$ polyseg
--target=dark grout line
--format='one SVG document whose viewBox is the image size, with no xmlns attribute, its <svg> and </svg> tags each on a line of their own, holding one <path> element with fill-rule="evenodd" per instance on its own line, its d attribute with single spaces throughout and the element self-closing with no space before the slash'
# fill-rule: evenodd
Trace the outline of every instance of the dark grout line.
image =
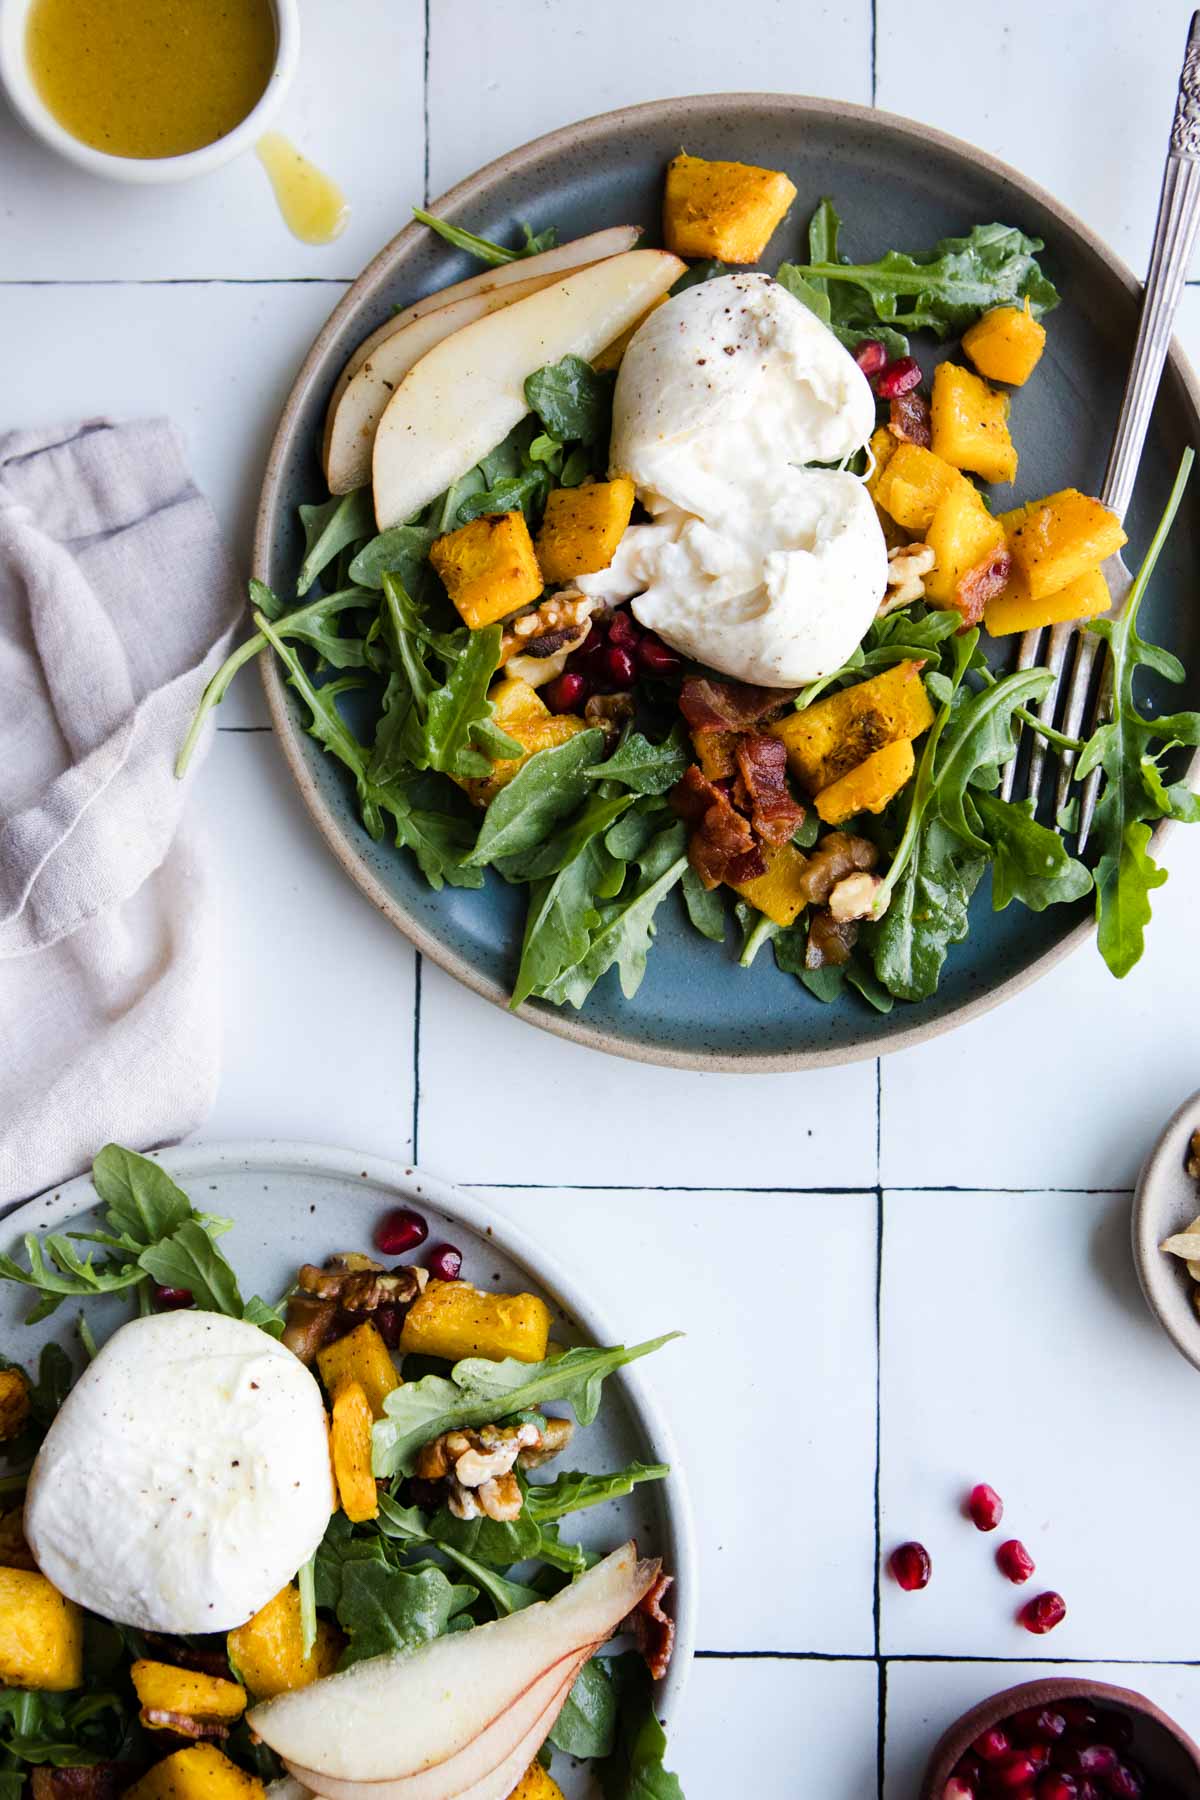
<svg viewBox="0 0 1200 1800">
<path fill-rule="evenodd" d="M 887 1663 L 881 1659 L 878 1664 L 877 1677 L 877 1728 L 876 1739 L 877 1773 L 876 1782 L 877 1800 L 884 1800 L 885 1787 L 886 1737 L 887 1709 Z"/>
<path fill-rule="evenodd" d="M 414 1009 L 413 1018 L 413 1097 L 412 1120 L 412 1161 L 415 1166 L 418 1162 L 419 1136 L 420 1077 L 420 1039 L 421 1027 L 423 958 L 419 951 L 414 951 L 415 963 Z"/>
<path fill-rule="evenodd" d="M 870 17 L 870 104 L 875 107 L 877 98 L 877 58 L 878 36 L 878 0 L 871 0 Z"/>
<path fill-rule="evenodd" d="M 1131 1197 L 1134 1189 L 1116 1188 L 959 1186 L 955 1184 L 932 1184 L 917 1187 L 872 1185 L 844 1186 L 827 1185 L 806 1187 L 775 1184 L 749 1186 L 732 1183 L 712 1184 L 599 1182 L 503 1181 L 476 1179 L 456 1183 L 463 1188 L 484 1188 L 499 1191 L 639 1192 L 654 1193 L 724 1193 L 782 1195 L 817 1195 L 830 1197 L 880 1195 L 886 1192 L 899 1195 L 928 1193 L 993 1194 L 1057 1194 Z"/>
<path fill-rule="evenodd" d="M 885 1214 L 883 1189 L 876 1190 L 876 1267 L 875 1298 L 875 1457 L 873 1481 L 873 1512 L 875 1556 L 873 1590 L 873 1626 L 875 1655 L 879 1656 L 881 1647 L 881 1611 L 882 1605 L 881 1582 L 882 1558 L 881 1489 L 882 1461 L 881 1441 L 882 1321 L 882 1304 Z"/>
<path fill-rule="evenodd" d="M 334 286 L 344 288 L 352 285 L 356 276 L 286 276 L 251 278 L 227 276 L 160 278 L 34 278 L 30 279 L 0 278 L 0 288 L 107 287 L 181 287 L 230 286 L 264 287 L 290 285 Z"/>
<path fill-rule="evenodd" d="M 910 1653 L 830 1652 L 771 1649 L 759 1650 L 712 1650 L 695 1650 L 695 1660 L 808 1662 L 842 1664 L 874 1664 L 882 1670 L 893 1664 L 957 1664 L 1007 1667 L 1034 1662 L 1051 1670 L 1056 1666 L 1095 1667 L 1099 1666 L 1187 1668 L 1200 1668 L 1199 1659 L 1141 1658 L 1124 1658 L 1100 1655 L 1088 1658 L 1063 1656 L 1045 1657 L 1015 1653 L 1011 1656 L 916 1652 Z"/>
<path fill-rule="evenodd" d="M 271 725 L 225 726 L 219 725 L 215 728 L 218 733 L 247 735 L 256 734 L 271 734 L 274 729 Z"/>
<path fill-rule="evenodd" d="M 423 121 L 424 127 L 423 204 L 427 208 L 431 199 L 430 184 L 431 153 L 430 146 L 430 79 L 432 12 L 431 0 L 424 0 L 424 54 L 423 77 Z"/>
</svg>

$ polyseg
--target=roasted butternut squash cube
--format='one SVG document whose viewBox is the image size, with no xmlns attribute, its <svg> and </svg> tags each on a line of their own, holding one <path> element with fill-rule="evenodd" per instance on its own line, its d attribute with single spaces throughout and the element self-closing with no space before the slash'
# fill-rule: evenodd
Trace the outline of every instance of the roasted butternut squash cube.
<svg viewBox="0 0 1200 1800">
<path fill-rule="evenodd" d="M 365 1393 L 376 1421 L 384 1416 L 383 1400 L 400 1384 L 400 1378 L 387 1347 L 375 1324 L 368 1319 L 318 1352 L 316 1361 L 321 1378 L 328 1394 L 333 1398 L 341 1386 L 348 1381 L 357 1381 Z"/>
<path fill-rule="evenodd" d="M 1118 518 L 1098 500 L 1068 488 L 1001 515 L 1016 568 L 1026 582 L 1031 599 L 1039 601 L 1059 591 L 1085 573 L 1097 568 L 1128 541 Z"/>
<path fill-rule="evenodd" d="M 125 1800 L 266 1800 L 262 1781 L 244 1772 L 212 1745 L 200 1743 L 176 1752 L 155 1765 L 130 1788 L 126 1790 Z"/>
<path fill-rule="evenodd" d="M 30 1411 L 30 1388 L 28 1378 L 20 1368 L 0 1369 L 0 1441 L 8 1441 L 20 1435 L 27 1423 Z"/>
<path fill-rule="evenodd" d="M 503 514 L 483 515 L 435 540 L 430 550 L 430 561 L 465 623 L 473 630 L 481 629 L 532 603 L 542 593 L 544 584 L 523 512 L 515 511 Z"/>
<path fill-rule="evenodd" d="M 373 1413 L 362 1386 L 357 1381 L 348 1381 L 340 1386 L 334 1398 L 331 1413 L 331 1450 L 334 1476 L 342 1508 L 351 1523 L 360 1523 L 376 1517 L 378 1513 L 378 1492 L 372 1470 L 372 1441 Z"/>
<path fill-rule="evenodd" d="M 246 1707 L 246 1691 L 236 1682 L 148 1659 L 138 1659 L 131 1665 L 130 1676 L 141 1707 L 140 1722 L 147 1729 L 172 1729 L 172 1715 L 180 1715 L 206 1722 L 228 1723 L 240 1718 Z"/>
<path fill-rule="evenodd" d="M 608 481 L 552 490 L 548 498 L 544 518 L 536 543 L 536 553 L 544 580 L 550 584 L 563 583 L 607 568 L 628 525 L 635 498 L 634 483 L 624 476 Z"/>
<path fill-rule="evenodd" d="M 318 1619 L 316 1644 L 308 1657 L 304 1657 L 300 1594 L 294 1584 L 284 1588 L 244 1625 L 227 1635 L 227 1653 L 232 1667 L 255 1699 L 263 1699 L 304 1687 L 334 1671 L 344 1642 L 334 1627 L 323 1619 Z"/>
<path fill-rule="evenodd" d="M 18 1507 L 0 1514 L 0 1566 L 31 1571 L 35 1571 L 37 1567 L 24 1535 L 22 1512 Z"/>
<path fill-rule="evenodd" d="M 1028 298 L 1023 307 L 1007 306 L 995 308 L 984 314 L 963 336 L 963 348 L 980 374 L 990 380 L 1020 386 L 1026 382 L 1042 355 L 1046 339 L 1046 329 L 1033 317 Z"/>
<path fill-rule="evenodd" d="M 1022 632 L 1053 624 L 1096 617 L 1108 611 L 1111 604 L 1111 595 L 1103 572 L 1097 569 L 1080 576 L 1056 592 L 1036 601 L 1032 598 L 1023 575 L 1015 567 L 1003 590 L 987 604 L 984 617 L 985 628 L 993 637 Z"/>
<path fill-rule="evenodd" d="M 573 714 L 553 715 L 534 688 L 522 680 L 508 676 L 495 684 L 488 695 L 494 706 L 494 722 L 508 735 L 525 746 L 521 757 L 497 760 L 489 777 L 458 778 L 459 784 L 477 805 L 484 806 L 510 781 L 528 759 L 542 749 L 558 745 L 587 727 L 583 719 Z"/>
<path fill-rule="evenodd" d="M 534 1759 L 508 1800 L 565 1800 L 562 1791 L 546 1769 L 538 1761 Z"/>
<path fill-rule="evenodd" d="M 873 495 L 877 504 L 906 531 L 922 534 L 928 527 L 938 504 L 950 491 L 971 485 L 958 469 L 925 447 L 904 442 L 898 443 L 875 484 Z"/>
<path fill-rule="evenodd" d="M 668 164 L 664 203 L 664 239 L 667 249 L 686 258 L 715 258 L 731 264 L 757 263 L 796 195 L 795 185 L 781 172 L 735 162 L 711 161 L 681 153 Z"/>
<path fill-rule="evenodd" d="M 865 484 L 874 504 L 876 514 L 889 550 L 909 541 L 909 535 L 880 504 L 877 497 L 877 492 L 884 473 L 900 442 L 885 425 L 875 429 L 868 445 L 874 459 L 874 467 Z"/>
<path fill-rule="evenodd" d="M 969 369 L 946 361 L 935 369 L 931 402 L 931 450 L 959 470 L 968 470 L 991 482 L 1011 482 L 1015 477 L 1019 460 L 1007 426 L 1009 397 L 991 388 Z"/>
<path fill-rule="evenodd" d="M 907 785 L 915 771 L 915 756 L 910 739 L 901 739 L 884 746 L 819 793 L 815 803 L 818 815 L 825 824 L 838 825 L 863 812 L 878 814 Z"/>
<path fill-rule="evenodd" d="M 691 737 L 697 762 L 705 776 L 712 782 L 731 778 L 737 775 L 736 748 L 739 733 L 719 730 L 708 732 L 692 732 Z"/>
<path fill-rule="evenodd" d="M 440 1357 L 452 1362 L 475 1356 L 499 1361 L 509 1357 L 531 1363 L 545 1359 L 551 1321 L 550 1311 L 540 1298 L 529 1293 L 507 1294 L 481 1291 L 465 1281 L 430 1281 L 424 1292 L 412 1303 L 405 1317 L 400 1340 L 400 1351 Z"/>
<path fill-rule="evenodd" d="M 766 727 L 770 734 L 780 737 L 786 745 L 790 772 L 805 791 L 815 797 L 885 745 L 901 740 L 914 740 L 933 723 L 934 714 L 921 677 L 922 664 L 908 660 L 868 680 L 833 694 Z"/>
<path fill-rule="evenodd" d="M 767 867 L 764 874 L 742 883 L 731 884 L 740 897 L 781 927 L 790 926 L 807 903 L 803 880 L 807 865 L 806 857 L 791 843 L 778 846 L 763 846 L 763 854 Z"/>
<path fill-rule="evenodd" d="M 986 559 L 1006 548 L 1005 530 L 999 519 L 989 513 L 976 489 L 969 483 L 964 483 L 945 496 L 936 509 L 925 535 L 925 541 L 935 552 L 935 565 L 924 577 L 926 597 L 936 605 L 949 608 L 955 604 L 959 584 L 968 573 Z"/>
<path fill-rule="evenodd" d="M 82 1612 L 62 1594 L 39 1572 L 0 1566 L 0 1685 L 59 1692 L 78 1688 L 82 1682 Z"/>
</svg>

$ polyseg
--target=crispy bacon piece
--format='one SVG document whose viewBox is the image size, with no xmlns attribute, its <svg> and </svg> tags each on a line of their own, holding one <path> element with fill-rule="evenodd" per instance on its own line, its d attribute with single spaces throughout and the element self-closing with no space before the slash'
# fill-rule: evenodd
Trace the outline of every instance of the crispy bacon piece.
<svg viewBox="0 0 1200 1800">
<path fill-rule="evenodd" d="M 692 731 L 704 732 L 749 730 L 780 713 L 796 696 L 796 691 L 772 689 L 696 677 L 685 680 L 680 691 L 679 707 Z"/>
<path fill-rule="evenodd" d="M 742 811 L 749 815 L 754 832 L 765 844 L 780 845 L 788 842 L 805 816 L 804 808 L 795 801 L 788 787 L 786 777 L 787 762 L 785 745 L 780 739 L 756 733 L 748 733 L 735 738 L 735 753 L 739 776 L 734 796 Z"/>
<path fill-rule="evenodd" d="M 643 1597 L 621 1627 L 633 1635 L 638 1650 L 645 1660 L 653 1679 L 660 1680 L 665 1676 L 670 1662 L 675 1636 L 675 1623 L 662 1609 L 661 1603 L 673 1582 L 673 1576 L 661 1574 L 653 1586 Z"/>
<path fill-rule="evenodd" d="M 931 446 L 931 414 L 929 402 L 919 391 L 911 390 L 892 398 L 890 403 L 889 430 L 897 439 L 927 448 Z"/>
<path fill-rule="evenodd" d="M 146 1633 L 146 1644 L 156 1652 L 155 1660 L 213 1677 L 226 1680 L 232 1679 L 227 1655 L 223 1647 L 199 1647 L 188 1645 L 178 1638 L 158 1633 Z"/>
<path fill-rule="evenodd" d="M 31 1800 L 114 1800 L 130 1786 L 140 1772 L 137 1766 L 129 1763 L 105 1762 L 83 1767 L 61 1767 L 38 1766 L 31 1770 Z"/>
<path fill-rule="evenodd" d="M 967 571 L 956 586 L 954 604 L 963 616 L 963 630 L 981 622 L 987 602 L 1002 590 L 1010 577 L 1012 566 L 1012 556 L 1007 548 L 1001 548 Z"/>
<path fill-rule="evenodd" d="M 765 871 L 765 863 L 754 839 L 750 823 L 735 810 L 728 795 L 707 779 L 697 765 L 691 765 L 671 792 L 671 802 L 678 816 L 691 826 L 688 849 L 689 861 L 705 887 L 711 890 L 727 880 L 748 880 Z"/>
</svg>

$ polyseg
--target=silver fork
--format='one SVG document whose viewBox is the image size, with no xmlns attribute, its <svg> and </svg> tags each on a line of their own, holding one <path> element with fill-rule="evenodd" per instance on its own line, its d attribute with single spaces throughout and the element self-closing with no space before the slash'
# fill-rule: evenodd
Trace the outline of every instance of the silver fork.
<svg viewBox="0 0 1200 1800">
<path fill-rule="evenodd" d="M 1123 519 L 1129 504 L 1200 221 L 1200 11 L 1191 18 L 1135 346 L 1101 495 L 1102 502 Z M 1045 724 L 1053 727 L 1062 692 L 1064 670 L 1072 644 L 1075 652 L 1059 729 L 1068 738 L 1078 739 L 1090 696 L 1099 639 L 1072 621 L 1051 627 L 1045 658 L 1039 656 L 1045 627 L 1032 630 L 1021 639 L 1018 667 L 1049 667 L 1055 679 L 1037 714 Z M 1108 559 L 1103 570 L 1113 599 L 1107 616 L 1114 619 L 1122 613 L 1132 582 L 1131 574 L 1119 552 Z M 1048 754 L 1045 739 L 1033 732 L 1028 765 L 1027 795 L 1037 804 Z M 1077 845 L 1081 852 L 1089 835 L 1100 779 L 1098 769 L 1087 778 L 1081 798 Z M 1075 751 L 1061 747 L 1054 819 L 1059 820 L 1070 795 Z M 1106 719 L 1111 705 L 1107 666 L 1092 713 L 1092 728 Z M 1013 795 L 1018 757 L 1006 766 L 1002 789 L 1005 799 Z"/>
</svg>

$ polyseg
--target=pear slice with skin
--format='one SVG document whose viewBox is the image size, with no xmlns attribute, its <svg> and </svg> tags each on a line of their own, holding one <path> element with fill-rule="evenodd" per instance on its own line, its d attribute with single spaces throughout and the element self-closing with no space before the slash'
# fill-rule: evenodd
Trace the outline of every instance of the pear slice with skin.
<svg viewBox="0 0 1200 1800">
<path fill-rule="evenodd" d="M 344 494 L 370 481 L 374 440 L 380 417 L 405 374 L 445 337 L 483 317 L 515 303 L 562 279 L 560 274 L 546 273 L 463 298 L 425 313 L 398 330 L 391 330 L 368 356 L 339 395 L 332 400 L 326 419 L 321 456 L 331 494 Z"/>
<path fill-rule="evenodd" d="M 386 320 L 360 344 L 348 360 L 332 392 L 328 410 L 333 411 L 352 378 L 382 342 L 417 319 L 460 300 L 503 291 L 508 286 L 545 275 L 559 279 L 579 268 L 632 249 L 642 234 L 639 227 L 617 225 L 521 259 L 506 264 L 486 268 L 475 275 L 430 294 Z"/>
<path fill-rule="evenodd" d="M 500 443 L 529 410 L 523 383 L 537 370 L 572 354 L 589 361 L 630 326 L 686 271 L 680 259 L 662 251 L 634 250 L 587 267 L 527 298 L 475 322 L 442 341 L 408 372 L 382 415 L 375 438 L 372 469 L 377 526 L 381 531 L 413 516 Z"/>
<path fill-rule="evenodd" d="M 467 1631 L 439 1637 L 406 1652 L 374 1658 L 257 1705 L 246 1714 L 248 1724 L 291 1768 L 362 1783 L 389 1781 L 426 1771 L 465 1750 L 551 1669 L 607 1640 L 658 1578 L 660 1564 L 655 1560 L 638 1561 L 635 1545 L 627 1543 L 551 1599 Z"/>
</svg>

